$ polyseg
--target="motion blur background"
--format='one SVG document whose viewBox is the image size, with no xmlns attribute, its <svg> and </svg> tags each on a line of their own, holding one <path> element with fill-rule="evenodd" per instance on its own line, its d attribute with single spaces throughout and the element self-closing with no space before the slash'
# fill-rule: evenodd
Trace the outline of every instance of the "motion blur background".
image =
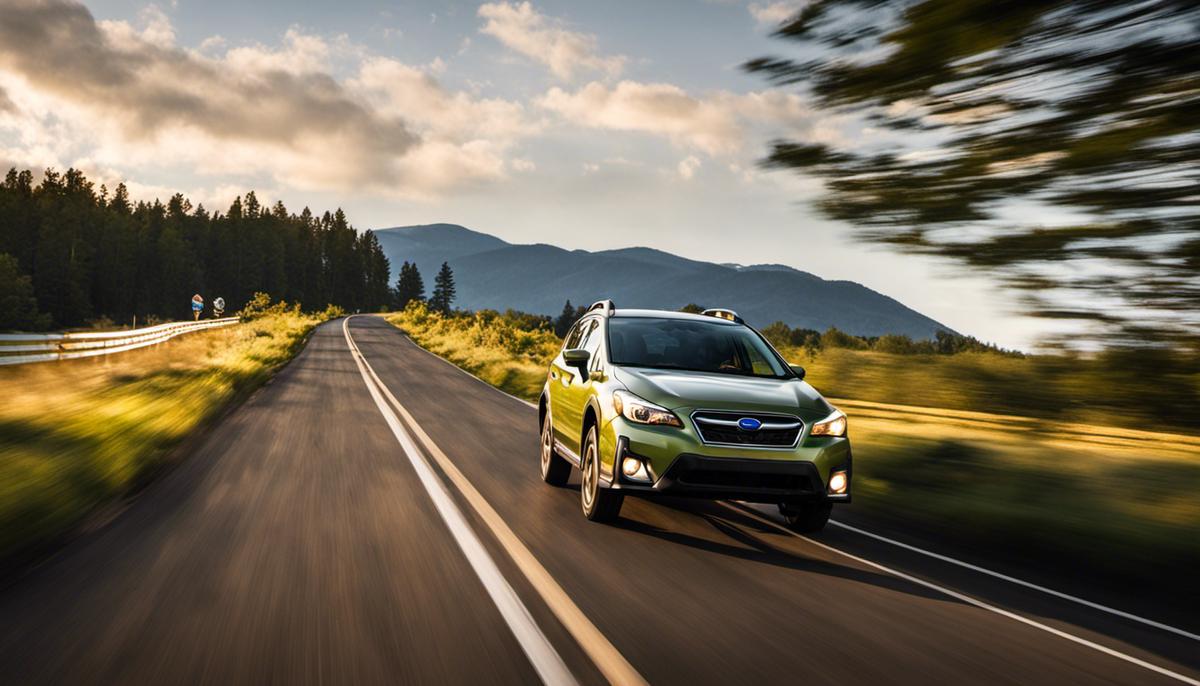
<svg viewBox="0 0 1200 686">
<path fill-rule="evenodd" d="M 809 381 L 849 415 L 855 442 L 855 513 L 963 551 L 1035 568 L 1052 564 L 1118 596 L 1135 587 L 1152 605 L 1195 604 L 1193 571 L 1200 562 L 1200 71 L 1200 8 L 1194 0 L 834 0 L 627 2 L 284 3 L 0 0 L 0 167 L 10 170 L 0 187 L 0 331 L 28 333 L 122 329 L 187 318 L 190 295 L 224 296 L 242 323 L 111 357 L 0 367 L 0 567 L 22 572 L 181 459 L 186 438 L 201 435 L 303 349 L 314 328 L 349 311 L 381 313 L 418 343 L 509 393 L 534 400 L 563 333 L 588 301 L 610 296 L 602 277 L 570 294 L 539 267 L 493 283 L 477 275 L 532 242 L 565 260 L 597 255 L 633 263 L 641 300 L 671 310 L 729 305 L 661 294 L 651 277 L 685 262 L 730 276 L 786 272 L 789 284 L 861 284 L 938 329 L 925 334 L 833 325 L 854 301 L 802 296 L 801 286 L 759 286 L 750 299 L 794 293 L 805 319 L 781 312 L 755 323 L 790 361 L 807 366 Z M 548 295 L 554 309 L 472 305 L 477 279 L 493 292 Z M 422 225 L 452 220 L 501 237 Z M 604 253 L 636 245 L 657 249 L 650 257 Z"/>
</svg>

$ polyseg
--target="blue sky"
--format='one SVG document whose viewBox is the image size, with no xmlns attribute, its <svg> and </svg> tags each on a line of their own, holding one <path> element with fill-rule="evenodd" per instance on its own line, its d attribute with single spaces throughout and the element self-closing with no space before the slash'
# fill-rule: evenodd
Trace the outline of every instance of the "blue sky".
<svg viewBox="0 0 1200 686">
<path fill-rule="evenodd" d="M 218 209 L 247 188 L 295 209 L 343 207 L 359 229 L 441 221 L 459 223 L 516 242 L 541 242 L 590 249 L 645 245 L 716 262 L 785 263 L 827 278 L 858 280 L 966 333 L 1011 346 L 1028 347 L 1044 325 L 1018 315 L 992 284 L 923 258 L 896 255 L 848 241 L 845 228 L 819 218 L 809 204 L 821 193 L 819 183 L 787 172 L 766 172 L 755 166 L 774 137 L 871 146 L 880 134 L 853 121 L 811 109 L 801 94 L 775 90 L 737 67 L 743 60 L 787 49 L 768 35 L 774 23 L 798 5 L 790 1 L 696 0 L 665 2 L 243 2 L 184 0 L 151 4 L 135 0 L 0 0 L 12 17 L 29 22 L 26 36 L 52 25 L 55 29 L 0 58 L 0 164 L 38 168 L 76 166 L 103 181 L 128 180 L 135 196 L 150 198 L 177 190 Z"/>
</svg>

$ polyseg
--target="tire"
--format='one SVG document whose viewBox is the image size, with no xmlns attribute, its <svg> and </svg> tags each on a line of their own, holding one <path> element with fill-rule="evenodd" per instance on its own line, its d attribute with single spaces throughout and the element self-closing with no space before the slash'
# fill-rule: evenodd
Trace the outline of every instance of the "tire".
<svg viewBox="0 0 1200 686">
<path fill-rule="evenodd" d="M 805 503 L 780 504 L 780 511 L 788 527 L 798 533 L 817 533 L 823 530 L 830 517 L 832 505 L 828 503 L 816 502 L 807 502 Z"/>
<path fill-rule="evenodd" d="M 541 460 L 540 471 L 542 480 L 552 486 L 565 486 L 570 476 L 571 464 L 555 452 L 553 446 L 553 429 L 550 415 L 548 411 L 543 421 L 541 436 Z"/>
<path fill-rule="evenodd" d="M 581 459 L 581 505 L 584 516 L 590 521 L 606 523 L 616 521 L 623 503 L 624 494 L 618 491 L 600 487 L 600 466 L 597 429 L 593 426 L 589 429 L 584 442 Z"/>
</svg>

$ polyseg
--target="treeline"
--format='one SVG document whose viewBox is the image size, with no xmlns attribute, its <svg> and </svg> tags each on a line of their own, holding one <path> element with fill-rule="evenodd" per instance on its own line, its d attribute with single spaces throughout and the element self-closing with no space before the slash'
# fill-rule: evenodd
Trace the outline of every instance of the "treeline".
<svg viewBox="0 0 1200 686">
<path fill-rule="evenodd" d="M 810 353 L 824 349 L 872 350 L 886 353 L 906 355 L 925 355 L 934 354 L 949 355 L 971 352 L 983 352 L 1018 357 L 1022 357 L 1023 353 L 980 341 L 973 337 L 942 330 L 937 331 L 934 339 L 913 339 L 907 335 L 889 334 L 878 336 L 857 336 L 832 327 L 823 332 L 806 328 L 792 328 L 782 321 L 778 321 L 760 330 L 762 334 L 777 347 L 787 346 L 806 349 Z M 706 308 L 695 304 L 689 304 L 681 308 L 681 312 L 700 313 Z"/>
<path fill-rule="evenodd" d="M 453 314 L 453 303 L 456 298 L 456 288 L 452 271 L 447 262 L 443 262 L 439 271 L 435 278 L 433 293 L 426 300 L 424 281 L 416 264 L 404 261 L 399 270 L 396 284 L 391 293 L 391 305 L 394 310 L 401 311 L 407 308 L 410 303 L 417 302 L 426 303 L 430 311 L 446 315 Z"/>
<path fill-rule="evenodd" d="M 0 186 L 0 304 L 0 329 L 76 328 L 104 318 L 119 321 L 189 318 L 191 296 L 199 292 L 207 302 L 218 296 L 225 298 L 229 312 L 238 310 L 258 291 L 313 311 L 333 304 L 349 311 L 377 311 L 392 304 L 388 262 L 372 232 L 356 233 L 341 210 L 316 216 L 307 207 L 299 214 L 290 213 L 281 202 L 265 208 L 252 191 L 234 200 L 226 212 L 212 212 L 177 193 L 166 202 L 132 202 L 125 186 L 97 188 L 79 170 L 48 171 L 36 185 L 31 172 L 10 170 Z"/>
<path fill-rule="evenodd" d="M 911 347 L 890 348 L 896 342 L 888 337 L 865 339 L 832 329 L 819 333 L 772 324 L 763 331 L 788 361 L 805 366 L 808 380 L 827 396 L 879 402 L 1037 417 L 1157 430 L 1200 431 L 1200 362 L 1166 349 L 1102 351 L 1090 356 L 1074 354 L 1048 355 L 1011 353 L 952 333 L 933 341 L 915 341 Z M 574 305 L 565 306 L 558 318 L 512 310 L 438 313 L 418 301 L 391 318 L 421 343 L 507 391 L 528 398 L 536 398 L 545 380 L 546 366 L 560 348 L 562 335 L 583 312 Z M 901 354 L 878 354 L 885 350 Z"/>
<path fill-rule="evenodd" d="M 874 337 L 857 336 L 832 327 L 823 332 L 811 329 L 799 328 L 794 329 L 782 322 L 775 322 L 760 331 L 776 347 L 792 346 L 812 352 L 827 349 L 869 350 L 900 355 L 950 355 L 970 352 L 995 354 L 1023 358 L 1023 353 L 998 347 L 993 344 L 982 342 L 975 338 L 943 330 L 937 331 L 934 339 L 913 339 L 906 335 L 890 334 Z"/>
<path fill-rule="evenodd" d="M 962 353 L 988 353 L 1017 358 L 1025 357 L 1023 353 L 1006 349 L 949 331 L 938 331 L 933 340 L 915 340 L 905 335 L 890 334 L 874 337 L 857 336 L 832 327 L 823 332 L 805 328 L 793 328 L 782 322 L 775 322 L 760 331 L 777 348 L 801 348 L 810 355 L 825 349 L 867 350 L 902 355 L 952 355 Z M 558 317 L 534 314 L 509 309 L 502 313 L 490 310 L 480 311 L 493 320 L 497 320 L 514 329 L 531 332 L 542 330 L 551 332 L 561 340 L 575 322 L 586 313 L 586 307 L 573 305 L 568 298 Z M 686 305 L 681 311 L 699 314 L 704 309 L 695 305 Z M 396 309 L 404 309 L 404 302 Z"/>
</svg>

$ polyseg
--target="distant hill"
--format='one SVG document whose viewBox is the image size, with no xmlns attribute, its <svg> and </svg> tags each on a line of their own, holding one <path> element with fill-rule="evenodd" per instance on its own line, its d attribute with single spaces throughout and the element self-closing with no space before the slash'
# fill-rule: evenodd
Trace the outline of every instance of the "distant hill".
<svg viewBox="0 0 1200 686">
<path fill-rule="evenodd" d="M 809 273 L 778 264 L 744 266 L 696 261 L 645 246 L 601 251 L 567 250 L 546 244 L 513 245 L 497 237 L 451 224 L 436 224 L 375 230 L 376 235 L 395 272 L 403 261 L 417 262 L 429 290 L 435 273 L 444 260 L 454 269 L 458 298 L 455 305 L 470 309 L 513 309 L 557 316 L 567 299 L 579 306 L 610 297 L 619 307 L 677 309 L 689 303 L 734 309 L 751 324 L 760 327 L 780 320 L 791 326 L 824 330 L 832 326 L 857 335 L 904 334 L 917 339 L 932 338 L 936 331 L 951 329 L 899 302 L 852 281 L 828 281 Z"/>
</svg>

